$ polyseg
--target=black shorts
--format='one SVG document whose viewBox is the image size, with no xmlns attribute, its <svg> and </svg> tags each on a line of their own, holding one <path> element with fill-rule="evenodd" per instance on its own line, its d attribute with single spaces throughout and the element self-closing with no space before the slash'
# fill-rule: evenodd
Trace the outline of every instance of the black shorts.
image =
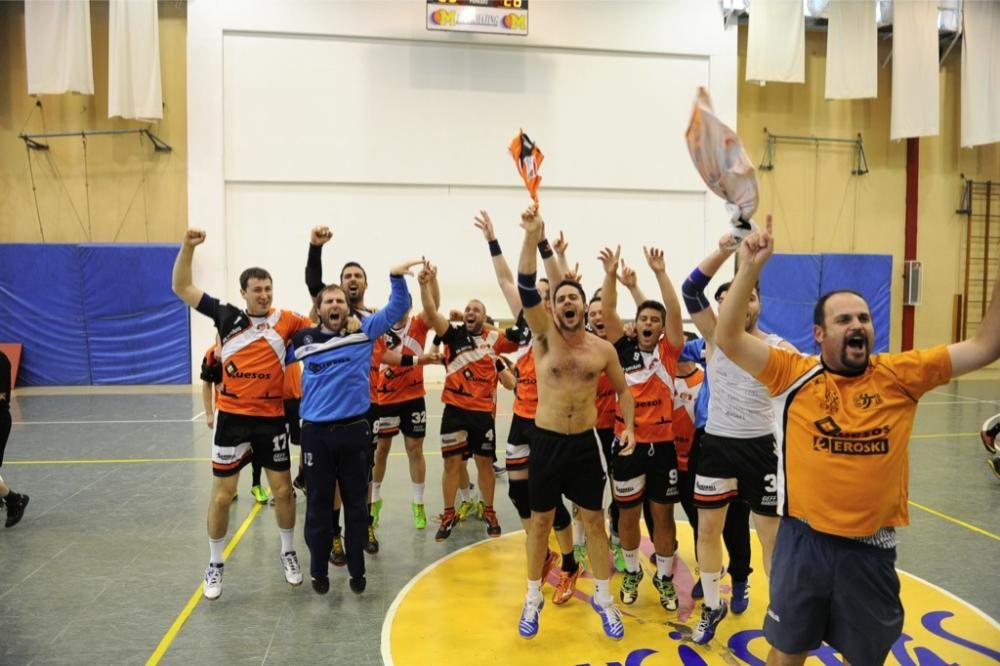
<svg viewBox="0 0 1000 666">
<path fill-rule="evenodd" d="M 602 451 L 608 468 L 609 477 L 611 476 L 613 468 L 613 446 L 615 439 L 614 428 L 597 428 L 596 431 L 601 444 Z"/>
<path fill-rule="evenodd" d="M 371 440 L 371 446 L 377 447 L 376 423 L 378 419 L 378 412 L 379 406 L 375 402 L 371 402 L 367 411 L 364 416 L 364 418 L 367 423 Z M 374 455 L 371 459 L 374 465 Z"/>
<path fill-rule="evenodd" d="M 545 512 L 554 510 L 563 495 L 584 510 L 601 511 L 606 473 L 606 467 L 596 432 L 592 430 L 570 435 L 560 434 L 535 426 L 529 462 L 529 481 L 530 507 L 533 512 Z"/>
<path fill-rule="evenodd" d="M 506 470 L 511 471 L 528 469 L 531 446 L 535 428 L 534 420 L 514 414 L 512 418 L 510 431 L 508 436 L 505 456 Z"/>
<path fill-rule="evenodd" d="M 381 404 L 376 407 L 377 418 L 374 425 L 375 431 L 378 438 L 390 438 L 401 431 L 405 437 L 422 438 L 426 436 L 426 428 L 427 412 L 424 398 L 420 397 L 409 401 L 390 404 Z"/>
<path fill-rule="evenodd" d="M 675 446 L 672 442 L 638 443 L 631 454 L 622 456 L 620 452 L 620 445 L 616 439 L 613 446 L 614 452 L 612 468 L 613 489 L 615 501 L 622 509 L 642 505 L 645 496 L 651 501 L 663 504 L 679 502 L 679 476 Z"/>
<path fill-rule="evenodd" d="M 301 436 L 301 422 L 299 412 L 300 399 L 289 399 L 284 401 L 285 419 L 288 429 L 290 442 L 295 445 L 299 445 Z"/>
<path fill-rule="evenodd" d="M 817 532 L 796 518 L 783 518 L 777 534 L 771 570 L 769 606 L 764 624 L 764 632 L 770 644 L 781 651 L 792 654 L 807 652 L 818 647 L 825 640 L 852 664 L 882 664 L 902 632 L 904 613 L 899 596 L 900 584 L 894 567 L 896 556 L 895 549 L 882 549 L 849 539 Z"/>
<path fill-rule="evenodd" d="M 473 455 L 488 457 L 496 461 L 496 447 L 493 413 L 467 410 L 446 404 L 443 412 L 440 434 L 441 438 L 441 451 L 444 458 L 459 455 L 466 457 Z"/>
<path fill-rule="evenodd" d="M 694 492 L 694 503 L 696 507 L 710 509 L 721 508 L 737 497 L 747 502 L 755 513 L 767 516 L 777 516 L 777 457 L 775 449 L 775 438 L 771 435 L 748 439 L 720 437 L 706 432 L 702 437 L 697 465 Z"/>
<path fill-rule="evenodd" d="M 284 417 L 263 417 L 234 414 L 221 411 L 217 413 L 212 452 L 213 475 L 219 477 L 227 477 L 237 474 L 243 467 L 252 462 L 264 468 L 279 471 L 288 471 L 290 467 L 287 426 Z"/>
<path fill-rule="evenodd" d="M 4 408 L 0 408 L 0 467 L 3 463 L 5 450 L 6 446 L 12 426 L 12 418 L 8 409 Z"/>
</svg>

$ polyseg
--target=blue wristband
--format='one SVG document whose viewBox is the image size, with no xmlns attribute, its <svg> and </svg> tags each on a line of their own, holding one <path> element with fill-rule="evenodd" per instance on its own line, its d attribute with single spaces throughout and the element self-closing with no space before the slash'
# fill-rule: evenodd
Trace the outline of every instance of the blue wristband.
<svg viewBox="0 0 1000 666">
<path fill-rule="evenodd" d="M 518 290 L 522 306 L 526 309 L 539 305 L 542 301 L 541 297 L 536 285 L 536 273 L 525 274 L 518 272 Z"/>
<path fill-rule="evenodd" d="M 689 314 L 694 314 L 710 307 L 710 304 L 703 291 L 710 281 L 712 276 L 706 276 L 696 267 L 682 285 L 681 291 L 684 302 Z"/>
</svg>

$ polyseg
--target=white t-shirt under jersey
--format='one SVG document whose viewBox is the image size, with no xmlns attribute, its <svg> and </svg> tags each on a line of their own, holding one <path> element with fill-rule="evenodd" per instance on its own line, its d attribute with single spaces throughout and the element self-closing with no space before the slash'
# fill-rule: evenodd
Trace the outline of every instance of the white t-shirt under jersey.
<svg viewBox="0 0 1000 666">
<path fill-rule="evenodd" d="M 716 345 L 707 364 L 707 369 L 710 391 L 706 432 L 718 436 L 747 439 L 774 434 L 773 409 L 768 389 L 731 360 Z M 783 338 L 774 334 L 768 334 L 765 342 L 771 346 L 778 346 Z"/>
</svg>

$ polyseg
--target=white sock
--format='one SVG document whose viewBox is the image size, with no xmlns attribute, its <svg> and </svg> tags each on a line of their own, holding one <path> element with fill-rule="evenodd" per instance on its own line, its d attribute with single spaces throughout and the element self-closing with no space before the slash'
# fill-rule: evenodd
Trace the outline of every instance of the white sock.
<svg viewBox="0 0 1000 666">
<path fill-rule="evenodd" d="M 294 528 L 284 529 L 279 527 L 279 531 L 281 542 L 281 554 L 295 551 L 294 550 Z"/>
<path fill-rule="evenodd" d="M 720 592 L 720 581 L 722 577 L 722 571 L 709 573 L 710 572 L 701 571 L 701 577 L 704 594 L 704 602 L 707 607 L 713 609 L 717 609 L 721 607 Z"/>
<path fill-rule="evenodd" d="M 612 532 L 610 536 L 609 543 L 612 545 L 620 545 L 620 539 L 617 534 L 613 533 Z"/>
<path fill-rule="evenodd" d="M 662 556 L 657 553 L 656 557 L 657 573 L 658 577 L 671 577 L 674 558 L 674 555 L 666 556 Z"/>
<path fill-rule="evenodd" d="M 468 488 L 459 488 L 458 490 L 460 501 L 463 502 L 470 501 L 471 490 L 471 486 Z"/>
<path fill-rule="evenodd" d="M 585 531 L 582 522 L 575 518 L 572 521 L 572 526 L 573 544 L 577 546 L 584 545 L 585 543 Z"/>
<path fill-rule="evenodd" d="M 541 587 L 541 579 L 536 580 L 528 580 L 528 586 L 527 599 L 532 602 L 536 603 L 542 600 Z"/>
<path fill-rule="evenodd" d="M 640 550 L 636 549 L 628 550 L 623 550 L 626 564 L 626 570 L 633 573 L 638 572 L 640 567 L 638 559 Z"/>
<path fill-rule="evenodd" d="M 594 598 L 599 606 L 604 607 L 611 605 L 612 601 L 610 594 L 610 581 L 607 579 L 594 579 L 595 585 L 595 591 Z"/>
<path fill-rule="evenodd" d="M 209 538 L 210 550 L 210 564 L 219 564 L 223 563 L 223 554 L 225 542 L 225 538 L 219 539 L 213 539 Z"/>
<path fill-rule="evenodd" d="M 382 483 L 372 481 L 372 504 L 376 503 L 380 498 L 380 492 Z"/>
<path fill-rule="evenodd" d="M 413 483 L 413 502 L 417 504 L 423 504 L 423 499 L 425 484 L 421 483 Z"/>
</svg>

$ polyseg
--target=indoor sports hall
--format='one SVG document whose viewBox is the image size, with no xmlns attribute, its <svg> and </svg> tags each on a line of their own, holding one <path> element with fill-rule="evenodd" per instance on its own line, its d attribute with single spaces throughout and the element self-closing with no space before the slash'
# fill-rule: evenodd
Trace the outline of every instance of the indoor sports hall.
<svg viewBox="0 0 1000 666">
<path fill-rule="evenodd" d="M 0 371 L 0 474 L 0 664 L 516 664 L 578 666 L 823 664 L 1000 664 L 1000 347 L 1000 78 L 1000 1 L 987 0 L 17 0 L 0 4 Z M 556 391 L 592 391 L 597 373 L 560 375 L 559 344 L 581 368 L 589 349 L 611 349 L 603 375 L 620 387 L 611 456 L 599 452 L 603 515 L 627 494 L 610 466 L 628 452 L 630 404 L 636 404 L 636 440 L 646 413 L 674 426 L 670 454 L 678 465 L 682 405 L 678 366 L 642 346 L 646 305 L 628 283 L 631 268 L 643 293 L 666 306 L 663 349 L 674 317 L 710 350 L 687 364 L 717 384 L 720 357 L 774 398 L 770 486 L 782 515 L 769 578 L 754 515 L 747 580 L 707 570 L 712 544 L 673 500 L 674 547 L 640 521 L 638 548 L 623 545 L 617 522 L 600 522 L 607 549 L 574 522 L 571 554 L 554 535 L 540 581 L 544 605 L 534 605 L 535 571 L 516 488 L 528 488 L 516 466 L 526 390 L 537 404 L 533 462 Z M 592 300 L 608 308 L 610 284 L 639 368 L 656 365 L 671 405 L 639 404 L 621 340 L 601 340 Z M 864 302 L 859 348 L 845 332 L 841 356 L 827 356 L 837 326 L 856 326 L 815 303 L 829 291 Z M 464 388 L 496 396 L 486 435 L 474 446 L 472 421 L 451 427 Z M 536 271 L 581 287 L 587 323 L 573 329 L 562 282 L 534 305 Z M 396 415 L 386 399 L 395 376 L 421 376 L 422 411 Z M 767 371 L 743 371 L 754 329 L 780 337 L 804 356 L 760 344 Z M 853 570 L 793 549 L 790 529 L 863 566 Z M 771 380 L 776 356 L 813 368 L 794 385 Z M 328 529 L 326 473 L 343 475 L 332 546 Z M 868 497 L 888 497 L 896 513 L 867 531 Z M 322 457 L 356 440 L 365 439 L 355 468 Z M 451 486 L 457 440 L 473 489 Z M 570 514 L 579 477 L 575 469 L 558 477 Z M 719 481 L 691 459 L 695 504 L 702 481 Z M 759 318 L 729 315 L 759 293 Z M 793 431 L 806 400 L 820 417 Z M 666 610 L 660 580 L 668 580 L 678 608 Z M 746 498 L 732 478 L 728 510 Z M 712 256 L 726 257 L 714 274 L 699 271 Z M 624 601 L 638 565 L 638 599 Z M 871 579 L 893 588 L 878 600 Z M 886 561 L 888 577 L 865 576 Z M 687 289 L 702 274 L 700 300 Z M 266 468 L 253 482 L 251 458 Z M 483 362 L 491 385 L 476 384 Z"/>
</svg>

